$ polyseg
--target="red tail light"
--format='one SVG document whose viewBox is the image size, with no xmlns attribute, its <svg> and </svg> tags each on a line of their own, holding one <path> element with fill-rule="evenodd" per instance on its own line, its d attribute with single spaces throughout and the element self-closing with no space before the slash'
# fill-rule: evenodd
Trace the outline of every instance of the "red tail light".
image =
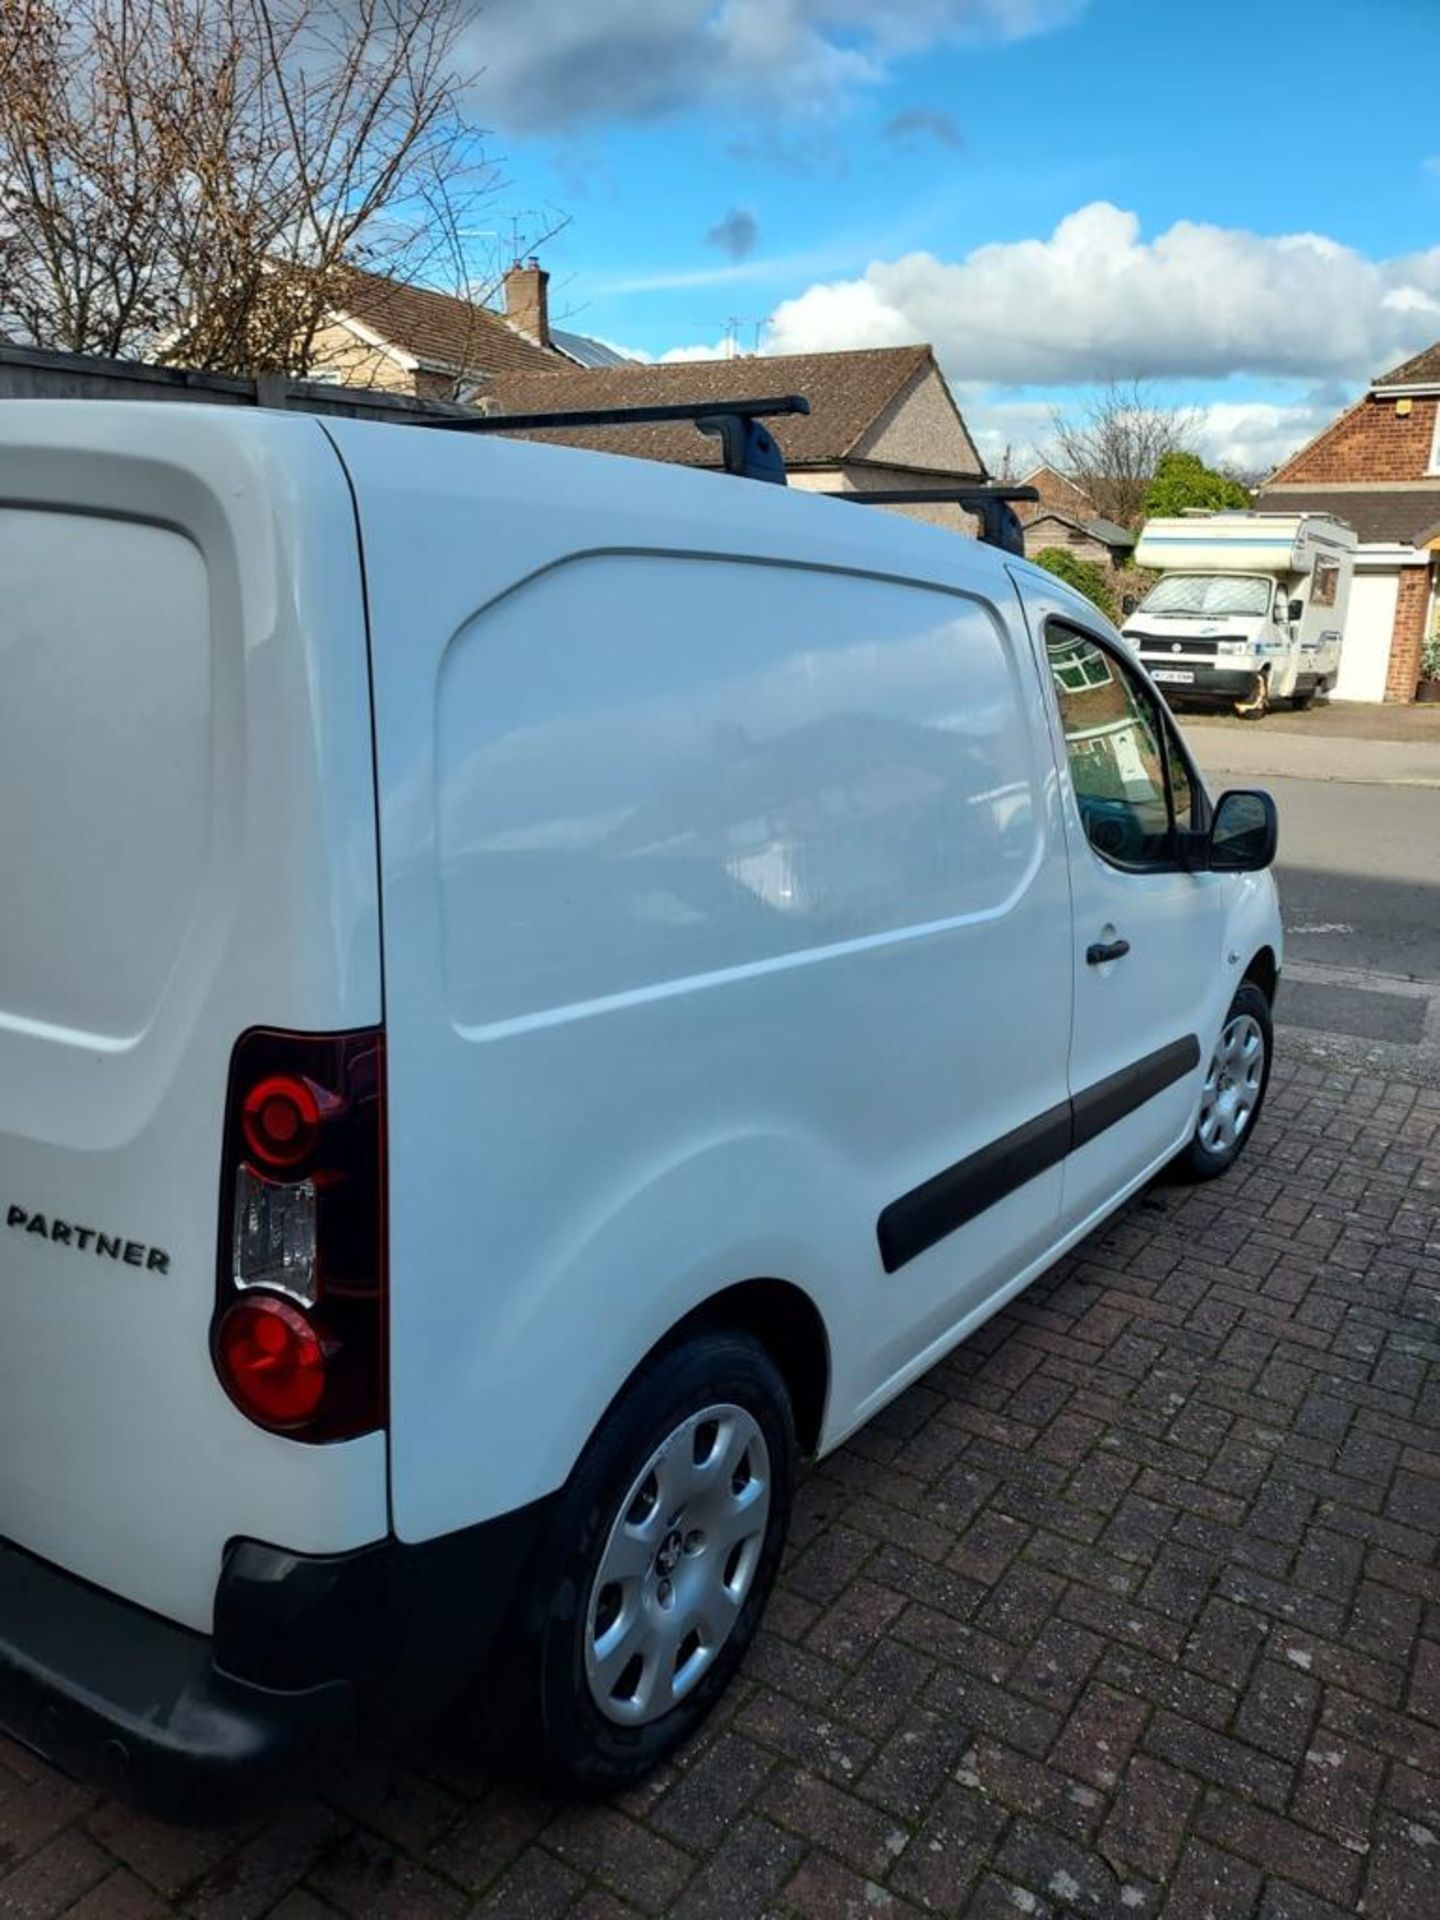
<svg viewBox="0 0 1440 1920">
<path fill-rule="evenodd" d="M 295 1166 L 308 1157 L 316 1143 L 320 1112 L 315 1089 L 308 1082 L 276 1074 L 263 1080 L 244 1095 L 242 1129 L 247 1148 L 254 1159 L 267 1168 Z"/>
<path fill-rule="evenodd" d="M 297 1309 L 268 1294 L 237 1298 L 224 1312 L 217 1330 L 217 1356 L 223 1377 L 238 1403 L 253 1417 L 263 1416 L 265 1423 L 285 1429 L 312 1419 L 323 1401 L 326 1381 L 326 1359 L 321 1338 L 312 1323 Z"/>
<path fill-rule="evenodd" d="M 211 1343 L 217 1374 L 236 1407 L 261 1426 L 310 1443 L 348 1438 L 384 1426 L 386 1415 L 385 1079 L 383 1033 L 374 1029 L 339 1035 L 308 1035 L 256 1030 L 241 1037 L 232 1057 L 225 1130 L 217 1300 Z"/>
</svg>

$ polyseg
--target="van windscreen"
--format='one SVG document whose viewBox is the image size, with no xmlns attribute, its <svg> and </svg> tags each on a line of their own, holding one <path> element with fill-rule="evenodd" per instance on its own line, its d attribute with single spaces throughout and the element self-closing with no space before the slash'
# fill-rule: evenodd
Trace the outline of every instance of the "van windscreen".
<svg viewBox="0 0 1440 1920">
<path fill-rule="evenodd" d="M 1269 610 L 1271 586 L 1268 577 L 1203 574 L 1169 574 L 1160 580 L 1142 602 L 1140 611 L 1149 614 L 1172 616 L 1200 615 L 1213 616 L 1236 615 L 1263 615 Z"/>
</svg>

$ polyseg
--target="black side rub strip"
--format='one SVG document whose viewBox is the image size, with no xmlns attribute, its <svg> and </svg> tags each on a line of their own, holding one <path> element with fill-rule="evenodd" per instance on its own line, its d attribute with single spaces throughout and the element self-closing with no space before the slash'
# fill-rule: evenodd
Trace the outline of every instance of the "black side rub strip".
<svg viewBox="0 0 1440 1920">
<path fill-rule="evenodd" d="M 885 1272 L 893 1272 L 1094 1138 L 1194 1069 L 1202 1058 L 1198 1038 L 1192 1035 L 1160 1049 L 1003 1136 L 888 1204 L 878 1217 L 877 1236 Z"/>
<path fill-rule="evenodd" d="M 1070 1151 L 1079 1149 L 1198 1066 L 1202 1055 L 1197 1037 L 1192 1035 L 1170 1044 L 1082 1091 L 1072 1099 L 1073 1133 Z"/>
<path fill-rule="evenodd" d="M 993 1142 L 887 1205 L 880 1215 L 876 1228 L 885 1272 L 893 1272 L 968 1221 L 1065 1157 L 1069 1149 L 1073 1125 L 1071 1104 L 1068 1100 Z"/>
</svg>

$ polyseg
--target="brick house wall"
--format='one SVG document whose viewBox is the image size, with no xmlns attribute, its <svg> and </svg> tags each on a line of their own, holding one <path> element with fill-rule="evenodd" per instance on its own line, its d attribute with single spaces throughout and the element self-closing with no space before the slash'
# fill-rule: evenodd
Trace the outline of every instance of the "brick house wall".
<svg viewBox="0 0 1440 1920">
<path fill-rule="evenodd" d="M 1034 503 L 1017 503 L 1016 511 L 1022 522 L 1039 518 L 1048 513 L 1058 512 L 1068 517 L 1089 520 L 1097 517 L 1098 509 L 1081 488 L 1051 466 L 1044 465 L 1023 476 L 1023 484 L 1034 486 L 1041 497 Z"/>
<path fill-rule="evenodd" d="M 1407 402 L 1371 393 L 1344 414 L 1266 482 L 1267 487 L 1312 484 L 1400 484 L 1430 477 L 1428 473 L 1440 397 L 1417 396 L 1409 400 L 1409 412 L 1396 410 Z"/>
<path fill-rule="evenodd" d="M 1431 569 L 1408 565 L 1400 573 L 1385 693 L 1385 701 L 1407 702 L 1413 699 L 1419 675 L 1421 653 L 1430 598 Z"/>
</svg>

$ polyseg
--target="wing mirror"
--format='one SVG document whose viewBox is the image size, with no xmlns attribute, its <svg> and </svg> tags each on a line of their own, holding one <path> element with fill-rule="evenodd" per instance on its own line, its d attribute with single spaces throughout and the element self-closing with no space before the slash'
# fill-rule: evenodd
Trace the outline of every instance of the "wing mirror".
<svg viewBox="0 0 1440 1920">
<path fill-rule="evenodd" d="M 1208 868 L 1218 872 L 1255 872 L 1269 867 L 1274 862 L 1278 841 L 1278 813 L 1273 799 L 1268 793 L 1257 790 L 1229 790 L 1214 805 L 1208 836 Z"/>
<path fill-rule="evenodd" d="M 1288 620 L 1292 622 L 1300 621 L 1304 612 L 1304 601 L 1299 598 L 1292 598 L 1288 603 Z"/>
<path fill-rule="evenodd" d="M 1138 604 L 1136 596 L 1132 594 L 1127 594 L 1122 597 L 1121 606 L 1122 616 L 1127 617 L 1136 611 Z"/>
</svg>

